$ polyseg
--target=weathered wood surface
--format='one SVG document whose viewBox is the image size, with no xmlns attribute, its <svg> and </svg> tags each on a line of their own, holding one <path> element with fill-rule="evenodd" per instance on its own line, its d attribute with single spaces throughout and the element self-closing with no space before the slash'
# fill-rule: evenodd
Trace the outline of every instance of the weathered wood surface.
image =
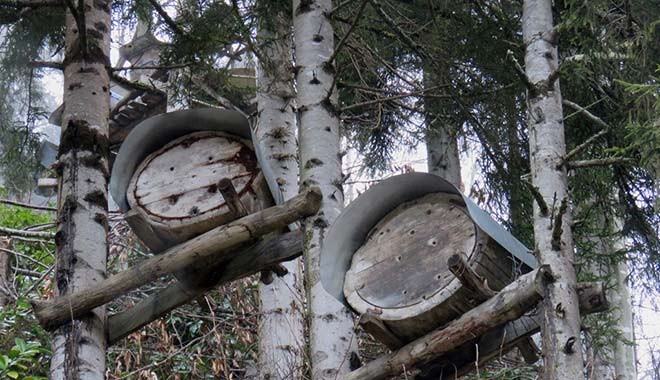
<svg viewBox="0 0 660 380">
<path fill-rule="evenodd" d="M 256 273 L 272 264 L 293 259 L 299 256 L 302 252 L 302 233 L 298 230 L 266 239 L 242 251 L 226 263 L 222 263 L 214 267 L 208 267 L 206 273 L 200 273 L 198 282 L 194 284 L 185 283 L 180 281 L 173 284 L 155 294 L 148 297 L 129 309 L 110 316 L 108 320 L 108 343 L 112 344 L 177 307 L 196 299 L 216 286 Z"/>
<path fill-rule="evenodd" d="M 465 287 L 449 270 L 447 260 L 455 254 L 463 254 L 472 272 L 494 289 L 500 289 L 512 281 L 517 264 L 513 261 L 512 256 L 476 226 L 468 215 L 461 197 L 444 193 L 436 193 L 402 204 L 387 215 L 373 228 L 365 242 L 355 253 L 344 284 L 344 293 L 349 304 L 360 314 L 364 314 L 370 309 L 377 310 L 379 317 L 391 332 L 404 342 L 409 342 L 456 318 L 482 301 L 474 297 L 474 292 Z"/>
<path fill-rule="evenodd" d="M 502 324 L 516 319 L 535 306 L 541 298 L 541 283 L 547 276 L 547 267 L 542 267 L 522 276 L 504 288 L 496 295 L 487 301 L 469 311 L 459 318 L 451 322 L 443 328 L 434 331 L 406 345 L 390 354 L 384 355 L 345 376 L 345 380 L 368 380 L 384 379 L 420 365 L 426 364 L 447 353 L 459 346 L 477 337 Z"/>
<path fill-rule="evenodd" d="M 153 231 L 150 237 L 137 233 L 154 252 L 162 251 L 162 246 L 168 248 L 230 221 L 235 217 L 231 209 L 239 201 L 250 214 L 272 205 L 272 200 L 265 181 L 258 166 L 251 142 L 223 132 L 213 131 L 191 133 L 170 142 L 143 160 L 136 170 L 129 184 L 127 192 L 127 200 L 130 206 L 136 213 L 128 222 L 136 231 L 145 230 L 144 224 L 148 224 Z M 230 180 L 237 196 L 230 207 L 218 188 L 219 182 L 223 177 Z M 150 240 L 159 240 L 163 243 L 154 246 Z"/>
<path fill-rule="evenodd" d="M 451 380 L 464 375 L 475 369 L 475 364 L 482 368 L 489 361 L 494 359 L 525 343 L 534 334 L 539 332 L 542 321 L 542 313 L 537 310 L 490 331 L 473 341 L 467 343 L 436 359 L 419 374 L 414 379 L 419 380 Z M 604 311 L 608 309 L 607 295 L 602 283 L 586 282 L 578 284 L 577 290 L 581 314 L 585 315 Z"/>
<path fill-rule="evenodd" d="M 313 214 L 319 209 L 322 197 L 319 188 L 311 188 L 282 204 L 245 217 L 223 226 L 218 227 L 168 250 L 161 254 L 145 260 L 129 269 L 102 281 L 98 286 L 49 301 L 33 301 L 32 305 L 39 322 L 46 328 L 51 329 L 96 307 L 102 305 L 131 290 L 155 280 L 162 276 L 193 265 L 200 261 L 204 261 L 210 266 L 226 260 L 232 257 L 231 249 L 257 238 L 267 233 L 281 229 L 303 217 Z"/>
</svg>

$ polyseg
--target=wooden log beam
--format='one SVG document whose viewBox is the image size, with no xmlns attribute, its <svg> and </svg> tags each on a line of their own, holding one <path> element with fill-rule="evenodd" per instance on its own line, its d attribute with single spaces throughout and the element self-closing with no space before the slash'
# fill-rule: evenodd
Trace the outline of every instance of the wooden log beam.
<svg viewBox="0 0 660 380">
<path fill-rule="evenodd" d="M 253 274 L 272 264 L 293 259 L 299 256 L 302 252 L 302 232 L 298 230 L 273 237 L 262 241 L 242 251 L 234 258 L 213 268 L 209 268 L 208 273 L 198 276 L 207 280 L 192 284 L 178 282 L 144 299 L 130 309 L 110 316 L 108 320 L 108 344 L 112 344 L 179 306 L 196 299 L 216 286 Z"/>
<path fill-rule="evenodd" d="M 448 268 L 451 272 L 471 294 L 475 301 L 479 302 L 483 302 L 497 294 L 497 292 L 489 288 L 487 282 L 481 276 L 476 273 L 472 267 L 468 264 L 463 255 L 459 254 L 454 254 L 448 258 L 447 262 Z"/>
<path fill-rule="evenodd" d="M 475 369 L 475 365 L 481 368 L 488 362 L 508 352 L 516 346 L 524 345 L 531 336 L 539 331 L 543 316 L 541 311 L 532 314 L 528 314 L 494 329 L 483 335 L 476 341 L 469 342 L 434 360 L 433 364 L 423 369 L 422 373 L 416 375 L 415 380 L 451 380 L 462 376 Z M 578 283 L 577 290 L 581 316 L 604 311 L 609 308 L 605 290 L 601 282 L 584 282 Z M 475 350 L 475 345 L 478 346 L 478 356 Z M 460 351 L 460 355 L 454 354 Z"/>
<path fill-rule="evenodd" d="M 370 380 L 383 379 L 400 374 L 405 369 L 411 369 L 420 365 L 428 363 L 449 352 L 460 345 L 478 337 L 499 325 L 521 317 L 527 311 L 536 305 L 541 298 L 542 287 L 539 283 L 548 277 L 549 269 L 544 266 L 522 276 L 504 288 L 496 295 L 487 301 L 465 313 L 462 317 L 451 322 L 445 327 L 434 331 L 406 345 L 390 354 L 384 355 L 345 376 L 343 380 Z"/>
<path fill-rule="evenodd" d="M 169 249 L 99 283 L 96 287 L 47 301 L 32 301 L 32 307 L 40 323 L 47 329 L 52 329 L 71 320 L 128 292 L 155 280 L 162 276 L 173 273 L 182 268 L 188 267 L 201 260 L 217 263 L 225 261 L 233 256 L 230 249 L 253 240 L 267 233 L 282 229 L 300 218 L 315 214 L 321 205 L 322 195 L 318 188 L 311 188 L 284 203 L 247 216 L 209 231 L 190 240 Z"/>
</svg>

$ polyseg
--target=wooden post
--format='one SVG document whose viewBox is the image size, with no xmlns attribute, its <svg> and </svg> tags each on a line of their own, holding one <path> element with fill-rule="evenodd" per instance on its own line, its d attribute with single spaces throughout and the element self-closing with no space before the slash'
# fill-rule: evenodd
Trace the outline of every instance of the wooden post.
<svg viewBox="0 0 660 380">
<path fill-rule="evenodd" d="M 241 201 L 232 182 L 230 178 L 222 178 L 218 184 L 218 189 L 222 195 L 228 207 L 236 219 L 244 216 L 248 214 L 247 210 Z"/>
<path fill-rule="evenodd" d="M 178 282 L 148 297 L 129 309 L 110 316 L 108 322 L 108 344 L 112 344 L 177 307 L 196 299 L 216 286 L 250 275 L 274 263 L 290 260 L 302 254 L 302 232 L 297 230 L 262 241 L 242 251 L 234 258 L 214 268 L 210 268 L 206 276 L 199 276 L 201 280 L 196 284 Z M 208 276 L 215 272 L 216 276 Z"/>
<path fill-rule="evenodd" d="M 500 291 L 497 295 L 466 313 L 460 318 L 449 323 L 446 327 L 434 331 L 423 337 L 418 339 L 387 355 L 382 356 L 345 376 L 344 380 L 367 380 L 385 379 L 403 372 L 405 368 L 411 369 L 418 365 L 427 363 L 446 353 L 464 343 L 476 338 L 497 326 L 520 317 L 528 310 L 538 303 L 541 298 L 540 282 L 549 274 L 547 267 L 542 267 L 520 277 Z"/>
<path fill-rule="evenodd" d="M 213 229 L 188 241 L 171 248 L 161 254 L 145 260 L 131 268 L 101 282 L 95 287 L 49 301 L 32 301 L 32 306 L 39 321 L 44 328 L 51 329 L 83 314 L 96 307 L 104 304 L 129 291 L 151 282 L 164 275 L 173 273 L 200 260 L 207 260 L 210 264 L 225 261 L 233 256 L 229 249 L 250 241 L 267 233 L 281 229 L 302 217 L 312 215 L 319 209 L 322 198 L 319 188 L 311 188 L 281 205 L 275 206 Z"/>
</svg>

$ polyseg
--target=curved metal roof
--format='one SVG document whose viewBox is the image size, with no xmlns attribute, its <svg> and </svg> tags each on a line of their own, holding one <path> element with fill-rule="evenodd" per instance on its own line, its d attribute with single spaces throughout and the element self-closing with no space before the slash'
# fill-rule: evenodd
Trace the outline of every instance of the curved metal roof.
<svg viewBox="0 0 660 380">
<path fill-rule="evenodd" d="M 475 223 L 485 232 L 517 259 L 531 268 L 538 265 L 536 260 L 529 250 L 490 216 L 449 182 L 438 176 L 426 173 L 408 173 L 387 178 L 373 186 L 351 203 L 334 222 L 325 236 L 320 259 L 322 285 L 327 291 L 341 302 L 346 304 L 343 292 L 344 277 L 350 267 L 353 254 L 363 243 L 368 233 L 383 217 L 402 203 L 418 198 L 430 193 L 442 192 L 460 195 L 464 199 L 468 212 Z"/>
</svg>

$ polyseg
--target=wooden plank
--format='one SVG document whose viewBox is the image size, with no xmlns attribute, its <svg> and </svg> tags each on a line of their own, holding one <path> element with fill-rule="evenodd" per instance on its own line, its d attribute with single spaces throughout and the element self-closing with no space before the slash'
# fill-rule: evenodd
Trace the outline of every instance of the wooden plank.
<svg viewBox="0 0 660 380">
<path fill-rule="evenodd" d="M 100 306 L 129 291 L 146 284 L 162 276 L 193 265 L 200 260 L 214 260 L 216 264 L 231 258 L 231 249 L 270 232 L 276 231 L 303 217 L 312 215 L 319 209 L 322 199 L 322 194 L 318 188 L 311 188 L 280 205 L 247 216 L 229 224 L 215 228 L 191 240 L 169 249 L 161 254 L 145 260 L 127 270 L 102 281 L 95 287 L 49 301 L 32 301 L 32 306 L 39 321 L 45 328 L 52 329 L 83 314 L 96 307 Z"/>
</svg>

